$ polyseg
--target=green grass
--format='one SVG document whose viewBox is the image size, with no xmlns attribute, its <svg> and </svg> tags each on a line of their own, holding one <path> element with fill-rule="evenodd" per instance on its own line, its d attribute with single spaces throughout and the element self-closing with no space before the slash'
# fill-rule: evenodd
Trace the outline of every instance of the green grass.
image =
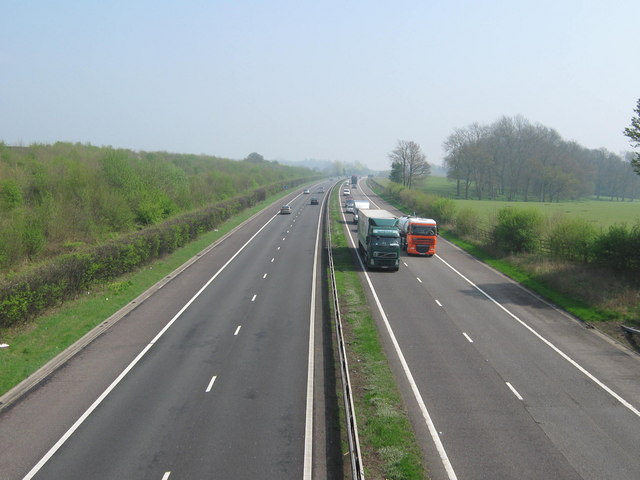
<svg viewBox="0 0 640 480">
<path fill-rule="evenodd" d="M 421 461 L 420 451 L 380 342 L 379 334 L 374 321 L 358 274 L 354 267 L 354 260 L 344 233 L 337 194 L 331 199 L 332 236 L 337 288 L 340 293 L 340 301 L 346 345 L 348 350 L 350 373 L 354 391 L 354 400 L 366 478 L 405 479 L 422 479 L 426 477 Z"/>
<path fill-rule="evenodd" d="M 36 319 L 31 324 L 9 329 L 0 329 L 0 342 L 9 344 L 8 348 L 0 349 L 0 395 L 5 393 L 75 342 L 81 337 L 195 255 L 263 208 L 290 192 L 281 192 L 221 225 L 218 230 L 204 234 L 196 240 L 161 260 L 155 262 L 138 271 L 124 276 L 117 281 L 99 287 L 75 300 L 66 303 L 55 311 Z"/>
</svg>

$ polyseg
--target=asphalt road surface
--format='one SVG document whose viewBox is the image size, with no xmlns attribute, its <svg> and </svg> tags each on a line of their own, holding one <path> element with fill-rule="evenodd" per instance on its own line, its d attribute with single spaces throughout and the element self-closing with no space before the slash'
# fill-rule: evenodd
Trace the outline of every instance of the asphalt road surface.
<svg viewBox="0 0 640 480">
<path fill-rule="evenodd" d="M 399 272 L 369 271 L 364 281 L 370 284 L 369 294 L 383 337 L 433 479 L 541 479 L 638 480 L 640 476 L 640 363 L 638 357 L 540 299 L 440 238 L 437 256 L 430 258 L 403 255 Z M 398 213 L 362 185 L 352 192 L 356 200 L 370 194 L 371 208 L 383 208 Z M 347 223 L 355 242 L 356 226 Z"/>
<path fill-rule="evenodd" d="M 323 363 L 326 336 L 322 325 L 322 294 L 318 256 L 321 249 L 321 215 L 324 194 L 303 195 L 299 192 L 290 194 L 291 215 L 278 215 L 279 204 L 261 213 L 173 279 L 158 286 L 156 292 L 29 393 L 0 415 L 0 479 L 62 479 L 66 480 L 129 479 L 175 480 L 180 479 L 277 479 L 323 478 L 341 475 L 340 466 L 327 461 L 334 441 L 325 412 L 336 408 L 325 404 L 325 371 L 332 370 Z M 320 198 L 320 205 L 310 205 L 310 196 Z"/>
</svg>

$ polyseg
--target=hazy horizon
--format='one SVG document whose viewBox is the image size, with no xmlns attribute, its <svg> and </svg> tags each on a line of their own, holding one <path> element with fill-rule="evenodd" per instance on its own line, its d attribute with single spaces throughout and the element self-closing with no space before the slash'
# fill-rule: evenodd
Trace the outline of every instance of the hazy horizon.
<svg viewBox="0 0 640 480">
<path fill-rule="evenodd" d="M 65 141 L 138 150 L 201 154 L 240 159 L 255 151 L 270 160 L 301 161 L 307 159 L 358 162 L 377 170 L 390 168 L 387 156 L 401 138 L 419 143 L 431 164 L 442 164 L 442 143 L 454 130 L 474 123 L 489 124 L 504 116 L 518 116 L 557 130 L 564 140 L 577 142 L 587 148 L 604 148 L 615 153 L 633 150 L 622 132 L 629 125 L 639 94 L 640 67 L 634 57 L 633 35 L 640 12 L 640 2 L 622 1 L 606 4 L 594 1 L 450 2 L 401 1 L 397 2 L 185 1 L 25 2 L 10 0 L 0 6 L 4 26 L 0 34 L 0 140 L 10 145 Z"/>
</svg>

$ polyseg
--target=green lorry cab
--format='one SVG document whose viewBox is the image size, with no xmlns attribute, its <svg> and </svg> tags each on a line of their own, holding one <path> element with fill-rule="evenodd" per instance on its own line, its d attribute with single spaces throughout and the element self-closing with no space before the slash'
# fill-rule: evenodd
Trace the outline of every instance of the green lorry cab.
<svg viewBox="0 0 640 480">
<path fill-rule="evenodd" d="M 399 269 L 400 247 L 400 236 L 398 228 L 398 220 L 394 215 L 387 211 L 378 209 L 360 209 L 358 212 L 358 242 L 366 267 L 373 268 L 388 269 L 396 271 Z"/>
</svg>

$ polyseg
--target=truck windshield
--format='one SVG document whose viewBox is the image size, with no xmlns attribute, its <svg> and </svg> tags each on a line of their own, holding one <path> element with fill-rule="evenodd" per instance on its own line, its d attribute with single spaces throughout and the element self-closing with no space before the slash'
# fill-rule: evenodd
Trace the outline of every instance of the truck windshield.
<svg viewBox="0 0 640 480">
<path fill-rule="evenodd" d="M 372 238 L 372 242 L 371 242 L 373 246 L 385 246 L 394 247 L 399 246 L 399 241 L 397 237 L 387 237 L 375 236 L 373 237 Z"/>
<path fill-rule="evenodd" d="M 431 236 L 436 235 L 436 227 L 434 226 L 420 225 L 412 225 L 411 228 L 411 233 L 415 235 L 424 235 Z"/>
</svg>

